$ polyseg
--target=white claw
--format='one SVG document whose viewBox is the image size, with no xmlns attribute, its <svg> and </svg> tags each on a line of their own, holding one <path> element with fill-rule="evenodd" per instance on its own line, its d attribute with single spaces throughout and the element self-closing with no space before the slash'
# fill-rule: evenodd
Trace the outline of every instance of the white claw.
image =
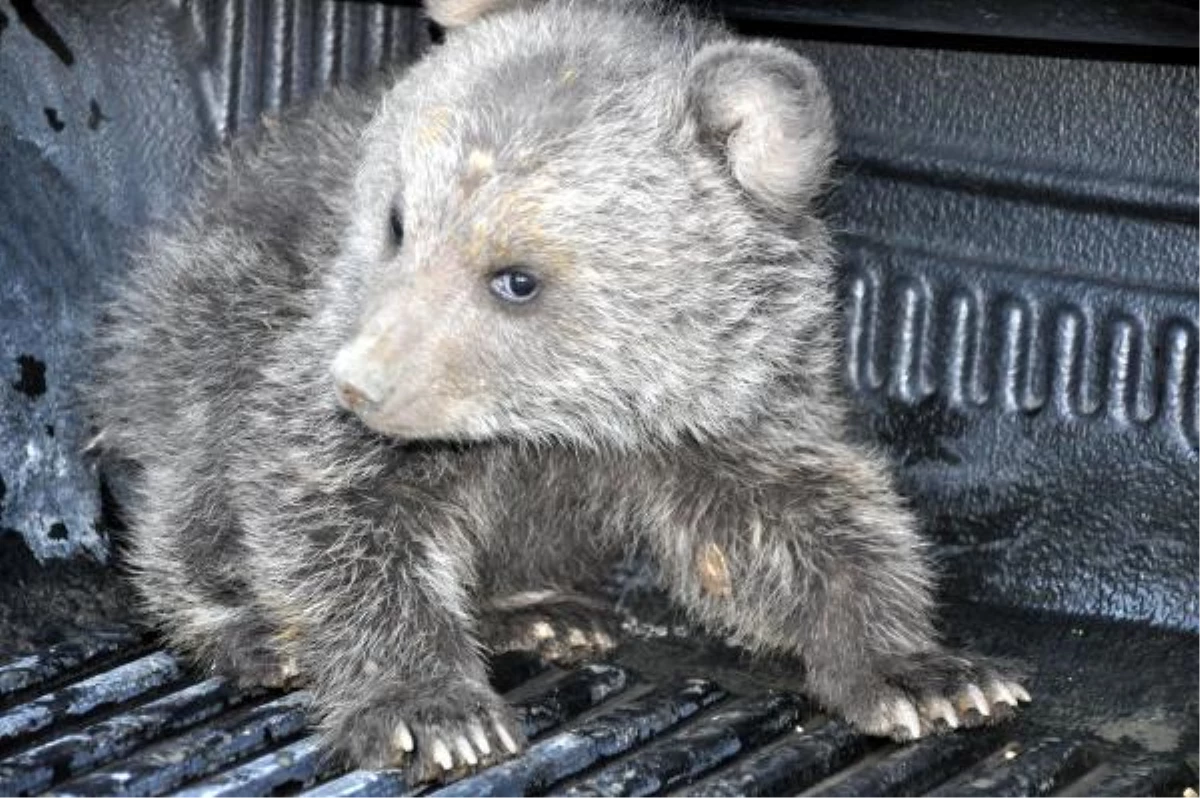
<svg viewBox="0 0 1200 798">
<path fill-rule="evenodd" d="M 541 641 L 555 638 L 556 634 L 552 626 L 548 622 L 540 621 L 533 624 L 530 628 L 530 632 L 535 640 Z"/>
<path fill-rule="evenodd" d="M 478 722 L 474 722 L 470 726 L 468 730 L 469 735 L 472 742 L 481 755 L 485 757 L 491 755 L 491 746 L 484 730 Z"/>
<path fill-rule="evenodd" d="M 892 706 L 891 714 L 894 724 L 905 728 L 908 733 L 908 739 L 913 740 L 921 737 L 920 719 L 916 708 L 911 701 L 904 699 L 898 699 Z"/>
<path fill-rule="evenodd" d="M 447 746 L 443 740 L 439 738 L 434 739 L 431 749 L 431 754 L 433 758 L 445 771 L 449 771 L 453 769 L 453 762 L 451 754 Z"/>
<path fill-rule="evenodd" d="M 989 684 L 988 689 L 989 697 L 993 703 L 1003 703 L 1013 707 L 1017 706 L 1017 699 L 1004 683 L 997 681 Z"/>
<path fill-rule="evenodd" d="M 931 719 L 936 720 L 940 719 L 944 721 L 950 729 L 957 729 L 960 724 L 959 718 L 950 701 L 941 696 L 929 699 L 925 703 L 925 712 Z"/>
<path fill-rule="evenodd" d="M 1021 702 L 1031 702 L 1032 698 L 1028 691 L 1024 687 L 1017 683 L 1008 681 L 1007 686 L 1016 699 Z"/>
<path fill-rule="evenodd" d="M 595 646 L 602 649 L 610 649 L 615 647 L 615 642 L 611 636 L 605 632 L 601 631 L 597 631 L 593 633 L 593 641 Z"/>
<path fill-rule="evenodd" d="M 501 722 L 497 721 L 494 725 L 497 737 L 505 748 L 512 754 L 516 754 L 519 750 L 517 745 L 511 734 L 504 727 Z"/>
<path fill-rule="evenodd" d="M 471 745 L 466 736 L 460 735 L 455 742 L 458 753 L 461 759 L 467 764 L 473 766 L 477 765 L 479 761 L 477 754 Z"/>
<path fill-rule="evenodd" d="M 567 642 L 569 646 L 580 648 L 587 646 L 589 641 L 585 632 L 577 627 L 573 627 L 568 630 L 567 637 Z"/>
<path fill-rule="evenodd" d="M 402 720 L 397 725 L 392 736 L 393 746 L 410 753 L 414 750 L 415 746 L 414 739 L 410 729 Z"/>
<path fill-rule="evenodd" d="M 982 716 L 986 717 L 991 715 L 991 711 L 988 705 L 987 700 L 982 691 L 977 685 L 972 683 L 967 685 L 962 697 L 965 698 L 967 706 L 974 709 Z"/>
</svg>

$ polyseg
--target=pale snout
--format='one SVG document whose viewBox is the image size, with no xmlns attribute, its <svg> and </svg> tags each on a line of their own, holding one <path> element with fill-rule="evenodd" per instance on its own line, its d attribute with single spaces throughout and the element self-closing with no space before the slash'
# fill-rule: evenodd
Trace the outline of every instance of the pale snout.
<svg viewBox="0 0 1200 798">
<path fill-rule="evenodd" d="M 375 340 L 367 336 L 358 336 L 338 352 L 330 369 L 338 401 L 346 409 L 356 413 L 370 412 L 382 406 L 390 392 L 389 378 L 384 369 L 387 360 L 374 354 L 372 350 L 378 348 Z"/>
<path fill-rule="evenodd" d="M 337 401 L 374 431 L 410 439 L 468 434 L 479 397 L 471 395 L 460 369 L 457 342 L 427 318 L 420 318 L 415 325 L 397 313 L 376 313 L 360 332 L 336 353 L 330 371 Z"/>
</svg>

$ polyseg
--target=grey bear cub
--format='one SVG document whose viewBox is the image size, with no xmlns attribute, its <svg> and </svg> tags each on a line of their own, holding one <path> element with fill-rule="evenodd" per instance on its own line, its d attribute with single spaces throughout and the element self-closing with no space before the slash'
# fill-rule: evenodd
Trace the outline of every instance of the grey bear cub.
<svg viewBox="0 0 1200 798">
<path fill-rule="evenodd" d="M 931 572 L 913 521 L 879 458 L 847 439 L 845 398 L 839 395 L 831 236 L 812 208 L 835 152 L 830 99 L 813 65 L 787 48 L 740 40 L 715 23 L 637 2 L 431 0 L 429 14 L 449 29 L 447 41 L 414 66 L 358 92 L 336 92 L 237 141 L 208 166 L 202 188 L 178 219 L 150 236 L 101 324 L 99 377 L 91 395 L 107 458 L 130 473 L 131 562 L 148 613 L 178 649 L 246 684 L 307 683 L 328 742 L 358 766 L 410 765 L 423 775 L 485 762 L 522 746 L 514 715 L 486 680 L 487 651 L 568 638 L 586 649 L 612 642 L 586 626 L 602 566 L 635 545 L 648 551 L 669 594 L 699 622 L 753 650 L 796 655 L 815 699 L 869 733 L 905 739 L 980 721 L 1029 697 L 1005 667 L 945 650 L 932 627 Z"/>
</svg>

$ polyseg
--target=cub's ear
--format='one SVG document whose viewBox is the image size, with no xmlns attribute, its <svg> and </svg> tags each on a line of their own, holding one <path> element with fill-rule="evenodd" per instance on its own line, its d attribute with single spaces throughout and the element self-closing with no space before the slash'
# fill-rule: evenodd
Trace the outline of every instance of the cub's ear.
<svg viewBox="0 0 1200 798">
<path fill-rule="evenodd" d="M 524 4 L 525 0 L 426 0 L 425 5 L 428 16 L 435 22 L 445 28 L 462 27 L 487 14 Z"/>
<path fill-rule="evenodd" d="M 792 216 L 804 210 L 826 183 L 835 148 L 832 102 L 816 68 L 809 61 L 783 47 L 771 43 L 726 41 L 705 46 L 694 58 L 689 75 L 689 104 L 699 128 L 701 139 L 715 146 L 734 178 L 751 197 L 773 214 Z"/>
</svg>

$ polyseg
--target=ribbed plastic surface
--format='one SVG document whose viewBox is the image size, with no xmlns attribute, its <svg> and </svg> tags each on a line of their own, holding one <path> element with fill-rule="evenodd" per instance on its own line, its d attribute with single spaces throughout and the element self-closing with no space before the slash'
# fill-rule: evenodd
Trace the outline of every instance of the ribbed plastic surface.
<svg viewBox="0 0 1200 798">
<path fill-rule="evenodd" d="M 387 65 L 407 62 L 428 45 L 427 28 L 420 8 L 378 3 L 349 3 L 330 0 L 202 0 L 191 5 L 194 28 L 204 50 L 203 92 L 211 126 L 225 136 L 256 122 L 259 114 L 279 110 L 332 86 L 360 80 Z"/>
<path fill-rule="evenodd" d="M 564 671 L 515 655 L 497 660 L 495 680 L 517 706 L 532 745 L 519 757 L 445 784 L 412 784 L 398 771 L 343 771 L 325 757 L 305 723 L 306 693 L 238 693 L 218 678 L 194 679 L 171 654 L 146 650 L 137 634 L 81 640 L 0 667 L 0 795 L 247 795 L 368 796 L 418 793 L 440 795 L 853 795 L 898 794 L 967 795 L 1148 794 L 1180 789 L 1194 779 L 1180 757 L 1123 751 L 1082 731 L 1058 733 L 1026 720 L 901 746 L 863 737 L 838 720 L 827 718 L 798 694 L 766 690 L 729 691 L 707 677 L 650 680 L 620 661 Z"/>
</svg>

